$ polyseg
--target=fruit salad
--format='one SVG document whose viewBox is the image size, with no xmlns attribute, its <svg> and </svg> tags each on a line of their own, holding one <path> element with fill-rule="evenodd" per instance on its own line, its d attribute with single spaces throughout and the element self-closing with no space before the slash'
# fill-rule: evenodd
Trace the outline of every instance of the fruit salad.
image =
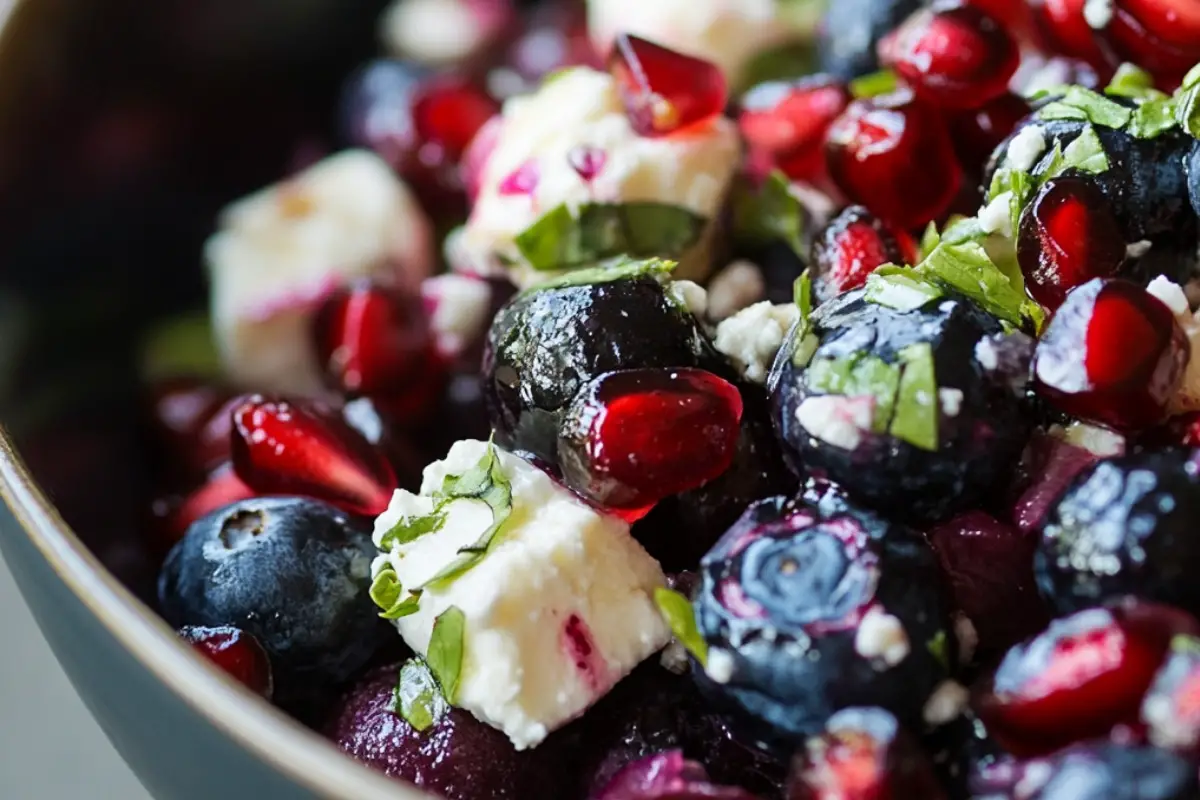
<svg viewBox="0 0 1200 800">
<path fill-rule="evenodd" d="M 158 610 L 197 653 L 364 764 L 448 800 L 1194 800 L 1200 793 L 1200 13 L 1190 0 L 586 0 L 397 0 L 380 21 L 380 56 L 347 77 L 328 151 L 250 196 L 230 201 L 200 254 L 212 294 L 207 310 L 154 333 L 145 386 L 159 494 L 148 502 L 146 539 L 160 559 Z"/>
</svg>

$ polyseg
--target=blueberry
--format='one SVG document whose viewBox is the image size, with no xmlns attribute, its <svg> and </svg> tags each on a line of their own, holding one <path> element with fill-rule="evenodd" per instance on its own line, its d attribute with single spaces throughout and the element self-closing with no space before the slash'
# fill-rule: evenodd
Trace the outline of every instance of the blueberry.
<svg viewBox="0 0 1200 800">
<path fill-rule="evenodd" d="M 1033 343 L 1021 333 L 1004 333 L 1000 323 L 964 297 L 942 296 L 914 310 L 901 311 L 865 300 L 863 290 L 854 290 L 823 305 L 811 316 L 811 331 L 793 328 L 768 379 L 776 428 L 794 468 L 836 481 L 853 497 L 897 518 L 921 522 L 937 521 L 985 500 L 1013 471 L 1032 427 L 1023 401 Z M 923 438 L 914 435 L 910 422 L 932 413 Z M 802 346 L 813 355 L 797 364 L 796 351 Z"/>
<path fill-rule="evenodd" d="M 572 797 L 567 788 L 568 763 L 553 736 L 536 749 L 518 752 L 503 734 L 461 709 L 451 708 L 420 732 L 394 711 L 399 664 L 378 668 L 363 678 L 341 701 L 325 730 L 328 736 L 347 754 L 388 776 L 403 780 L 452 800 L 520 800 L 533 797 Z"/>
<path fill-rule="evenodd" d="M 1056 614 L 1066 614 L 1126 594 L 1178 606 L 1194 614 L 1200 614 L 1200 538 L 1195 525 L 1200 516 L 1200 451 L 1171 449 L 1159 451 L 1147 451 L 1106 459 L 1083 471 L 1049 512 L 1041 528 L 1041 540 L 1034 560 L 1040 589 Z"/>
<path fill-rule="evenodd" d="M 1126 745 L 1103 741 L 1075 745 L 1046 758 L 1023 762 L 1004 762 L 986 767 L 972 778 L 973 797 L 977 800 L 1193 800 L 1200 790 L 1195 766 L 1172 753 L 1152 747 Z"/>
<path fill-rule="evenodd" d="M 342 139 L 350 146 L 373 149 L 395 166 L 409 146 L 408 140 L 412 138 L 410 104 L 419 85 L 429 74 L 428 70 L 410 62 L 391 59 L 376 59 L 363 65 L 347 79 L 342 88 L 339 113 L 339 126 Z"/>
<path fill-rule="evenodd" d="M 879 69 L 876 47 L 881 38 L 895 28 L 908 16 L 926 4 L 921 0 L 839 0 L 830 3 L 819 30 L 817 42 L 819 71 L 831 74 L 847 80 Z"/>
<path fill-rule="evenodd" d="M 378 610 L 368 595 L 371 562 L 375 552 L 369 530 L 332 506 L 310 499 L 275 497 L 243 500 L 197 520 L 167 557 L 159 577 L 159 598 L 163 615 L 172 625 L 235 626 L 256 638 L 270 656 L 276 679 L 276 699 L 286 707 L 293 698 L 310 696 L 317 689 L 348 680 L 394 632 L 378 618 Z"/>
<path fill-rule="evenodd" d="M 699 629 L 709 647 L 706 664 L 696 678 L 717 707 L 740 714 L 749 729 L 768 743 L 797 742 L 820 731 L 833 712 L 852 706 L 879 706 L 893 713 L 906 725 L 916 725 L 934 688 L 949 677 L 956 650 L 946 595 L 933 553 L 919 535 L 863 511 L 826 514 L 776 497 L 753 504 L 701 563 L 702 583 L 695 601 Z"/>
<path fill-rule="evenodd" d="M 662 284 L 650 276 L 598 283 L 541 289 L 520 294 L 501 310 L 491 325 L 484 357 L 484 390 L 490 417 L 499 443 L 511 449 L 524 450 L 552 465 L 557 463 L 557 430 L 565 409 L 584 385 L 605 372 L 640 368 L 698 367 L 732 379 L 731 369 L 705 337 L 693 315 L 668 296 Z"/>
</svg>

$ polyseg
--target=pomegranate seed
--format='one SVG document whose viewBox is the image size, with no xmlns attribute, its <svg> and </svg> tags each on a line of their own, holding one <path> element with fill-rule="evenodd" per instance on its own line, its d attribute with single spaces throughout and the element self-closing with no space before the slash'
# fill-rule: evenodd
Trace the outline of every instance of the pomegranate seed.
<svg viewBox="0 0 1200 800">
<path fill-rule="evenodd" d="M 1078 475 L 1097 461 L 1098 457 L 1090 451 L 1054 436 L 1041 434 L 1030 441 L 1030 452 L 1034 455 L 1028 468 L 1032 478 L 1014 505 L 1012 516 L 1014 522 L 1024 534 L 1038 530 L 1047 513 Z"/>
<path fill-rule="evenodd" d="M 995 19 L 972 5 L 936 6 L 916 12 L 879 44 L 881 60 L 909 84 L 918 95 L 932 103 L 949 108 L 977 108 L 1004 93 L 1020 62 L 1019 48 L 1015 40 Z"/>
<path fill-rule="evenodd" d="M 743 405 L 737 387 L 711 373 L 696 369 L 661 370 L 649 369 L 611 372 L 597 378 L 582 391 L 568 413 L 559 436 L 558 452 L 565 482 L 590 499 L 609 508 L 642 509 L 666 497 L 703 485 L 728 470 L 736 451 Z"/>
<path fill-rule="evenodd" d="M 341 290 L 328 297 L 314 319 L 317 349 L 332 387 L 350 396 L 370 396 L 395 416 L 398 422 L 421 416 L 441 387 L 444 371 L 436 352 L 434 337 L 420 299 L 392 289 L 363 284 Z"/>
<path fill-rule="evenodd" d="M 187 379 L 175 379 L 161 383 L 152 388 L 149 406 L 152 433 L 172 467 L 179 467 L 184 477 L 194 479 L 205 475 L 229 458 L 230 403 L 235 399 L 232 392 L 224 388 Z"/>
<path fill-rule="evenodd" d="M 382 453 L 336 415 L 281 399 L 269 399 L 255 394 L 234 410 L 233 459 L 239 477 L 261 494 L 296 494 L 310 496 L 336 505 L 348 512 L 374 517 L 386 510 L 397 483 L 393 470 Z"/>
<path fill-rule="evenodd" d="M 966 0 L 966 5 L 973 6 L 1000 23 L 1017 38 L 1023 41 L 1029 41 L 1033 20 L 1029 6 L 1020 0 Z"/>
<path fill-rule="evenodd" d="M 1033 570 L 1033 558 L 1037 543 L 1036 536 L 1023 534 L 983 512 L 974 511 L 963 514 L 930 530 L 927 534 L 951 589 L 956 608 L 971 620 L 979 636 L 979 646 L 983 651 L 1001 652 L 1020 640 L 1041 630 L 1049 618 L 1038 592 Z"/>
<path fill-rule="evenodd" d="M 1048 753 L 1077 741 L 1106 735 L 1115 725 L 1135 722 L 1141 702 L 1167 652 L 1172 637 L 1181 633 L 1196 633 L 1200 628 L 1190 616 L 1172 608 L 1129 600 L 1108 608 L 1089 609 L 1052 622 L 1046 631 L 1009 651 L 997 670 L 991 685 L 978 698 L 977 708 L 990 733 L 1013 754 L 1022 757 Z"/>
<path fill-rule="evenodd" d="M 1106 59 L 1097 41 L 1096 33 L 1089 25 L 1084 15 L 1084 10 L 1087 0 L 1043 0 L 1032 4 L 1036 25 L 1048 49 L 1065 56 L 1080 59 L 1094 65 L 1103 65 Z"/>
<path fill-rule="evenodd" d="M 474 202 L 478 195 L 482 185 L 483 173 L 492 154 L 498 144 L 503 126 L 503 117 L 498 114 L 492 117 L 477 133 L 465 152 L 460 165 L 460 173 L 469 201 Z"/>
<path fill-rule="evenodd" d="M 585 145 L 579 145 L 567 153 L 568 162 L 574 171 L 586 182 L 591 183 L 603 169 L 607 161 L 607 154 L 602 148 Z"/>
<path fill-rule="evenodd" d="M 193 522 L 220 508 L 236 502 L 254 497 L 257 493 L 238 477 L 231 464 L 227 463 L 214 470 L 206 482 L 180 501 L 164 500 L 156 504 L 155 514 L 159 519 L 156 526 L 159 530 L 159 540 L 169 548 L 185 534 Z"/>
<path fill-rule="evenodd" d="M 1165 418 L 1167 404 L 1180 382 L 1190 354 L 1189 341 L 1168 307 L 1134 283 L 1118 279 L 1095 279 L 1069 292 L 1037 346 L 1034 359 L 1034 373 L 1038 391 L 1065 413 L 1123 430 L 1151 427 Z"/>
<path fill-rule="evenodd" d="M 1018 259 L 1030 293 L 1041 304 L 1052 311 L 1061 305 L 1068 291 L 1094 278 L 1108 277 L 1115 274 L 1126 257 L 1126 244 L 1109 202 L 1093 181 L 1076 176 L 1065 176 L 1048 181 L 1023 213 L 1020 221 L 1017 249 Z"/>
<path fill-rule="evenodd" d="M 178 634 L 220 668 L 247 687 L 265 698 L 270 699 L 273 688 L 272 671 L 268 655 L 259 642 L 252 635 L 232 626 L 213 627 L 184 626 Z"/>
<path fill-rule="evenodd" d="M 824 178 L 825 168 L 823 149 L 824 136 L 830 125 L 845 109 L 851 98 L 844 83 L 829 76 L 815 75 L 792 82 L 772 82 L 759 85 L 744 96 L 738 121 L 741 132 L 752 149 L 764 154 L 793 180 L 816 182 Z"/>
<path fill-rule="evenodd" d="M 1162 85 L 1174 85 L 1200 58 L 1200 5 L 1193 0 L 1112 0 L 1113 12 L 1112 18 L 1104 33 L 1105 38 L 1120 58 L 1134 62 L 1153 73 Z"/>
<path fill-rule="evenodd" d="M 862 206 L 850 206 L 838 214 L 813 241 L 811 260 L 815 271 L 814 288 L 817 301 L 823 302 L 844 292 L 863 286 L 868 276 L 884 264 L 916 263 L 915 245 L 907 233 L 893 229 Z"/>
<path fill-rule="evenodd" d="M 536 190 L 540 176 L 540 170 L 536 160 L 531 160 L 526 162 L 502 179 L 498 187 L 498 194 L 503 195 L 532 195 Z"/>
<path fill-rule="evenodd" d="M 955 198 L 962 180 L 961 169 L 954 155 L 947 127 L 935 109 L 918 102 L 908 90 L 902 90 L 891 94 L 854 101 L 831 126 L 826 136 L 826 158 L 830 175 L 846 196 L 900 227 L 911 229 L 920 227 L 942 215 Z"/>
<path fill-rule="evenodd" d="M 633 128 L 641 136 L 654 137 L 669 134 L 684 127 L 710 119 L 722 113 L 726 104 L 727 88 L 723 72 L 713 63 L 674 51 L 638 37 L 622 34 L 617 36 L 609 60 L 609 70 L 617 81 L 626 113 Z"/>
<path fill-rule="evenodd" d="M 431 165 L 443 159 L 456 164 L 479 131 L 499 110 L 498 106 L 484 91 L 465 79 L 442 76 L 417 88 L 412 101 L 413 128 L 418 142 L 418 157 L 423 164 Z"/>
<path fill-rule="evenodd" d="M 1015 130 L 1017 124 L 1032 111 L 1024 98 L 1010 92 L 996 97 L 978 109 L 962 112 L 951 117 L 950 122 L 955 149 L 962 163 L 972 169 L 980 167 L 986 163 L 995 149 Z"/>
</svg>

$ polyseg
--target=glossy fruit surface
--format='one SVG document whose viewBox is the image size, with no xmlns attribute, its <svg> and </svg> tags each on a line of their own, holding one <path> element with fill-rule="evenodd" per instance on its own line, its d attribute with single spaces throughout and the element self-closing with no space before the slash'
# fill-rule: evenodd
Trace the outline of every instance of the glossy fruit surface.
<svg viewBox="0 0 1200 800">
<path fill-rule="evenodd" d="M 813 241 L 811 263 L 813 271 L 813 285 L 816 301 L 823 302 L 849 290 L 860 288 L 871 273 L 884 264 L 902 265 L 915 263 L 919 255 L 911 238 L 906 232 L 894 228 L 878 218 L 863 206 L 849 206 L 832 219 Z"/>
<path fill-rule="evenodd" d="M 673 750 L 652 755 L 630 764 L 617 773 L 608 784 L 592 797 L 596 800 L 756 800 L 749 792 L 739 788 L 718 786 L 710 782 L 709 777 L 703 766 L 696 762 L 685 759 L 681 751 Z"/>
<path fill-rule="evenodd" d="M 1006 139 L 1016 128 L 1018 123 L 1031 112 L 1028 102 L 1018 94 L 1006 91 L 978 108 L 959 112 L 951 116 L 950 121 L 952 138 L 955 150 L 968 172 L 973 174 L 978 166 L 984 165 L 998 145 Z"/>
<path fill-rule="evenodd" d="M 1111 18 L 1104 31 L 1104 39 L 1122 59 L 1134 62 L 1154 73 L 1164 86 L 1172 87 L 1200 58 L 1200 9 L 1193 0 L 1113 0 Z"/>
<path fill-rule="evenodd" d="M 257 492 L 263 494 L 301 494 L 328 501 L 352 513 L 374 516 L 386 509 L 397 484 L 393 469 L 382 453 L 339 417 L 300 402 L 254 395 L 248 398 L 233 411 L 233 459 L 238 476 Z"/>
<path fill-rule="evenodd" d="M 1018 529 L 1024 532 L 1038 530 L 1049 512 L 1078 475 L 1096 463 L 1099 457 L 1090 451 L 1054 436 L 1038 433 L 1031 438 L 1025 466 L 1027 478 L 1012 509 L 1011 518 Z"/>
<path fill-rule="evenodd" d="M 642 370 L 607 373 L 597 378 L 581 391 L 566 415 L 558 440 L 559 463 L 566 483 L 600 504 L 614 508 L 642 508 L 668 496 L 704 485 L 728 469 L 736 452 L 743 402 L 736 386 L 713 374 L 697 369 Z"/>
<path fill-rule="evenodd" d="M 764 154 L 792 180 L 816 181 L 823 177 L 825 172 L 823 145 L 826 130 L 850 102 L 850 95 L 844 83 L 830 76 L 816 75 L 801 78 L 793 82 L 769 82 L 755 87 L 741 99 L 741 111 L 738 118 L 739 128 L 750 147 Z"/>
<path fill-rule="evenodd" d="M 231 390 L 213 384 L 187 379 L 176 379 L 159 383 L 151 389 L 148 405 L 150 431 L 170 470 L 187 481 L 206 475 L 230 457 L 230 404 L 235 396 Z"/>
<path fill-rule="evenodd" d="M 1096 278 L 1070 291 L 1037 346 L 1033 362 L 1037 391 L 1059 410 L 1083 419 L 1099 422 L 1123 430 L 1149 427 L 1165 419 L 1168 402 L 1180 385 L 1190 353 L 1189 341 L 1169 308 L 1136 284 L 1125 280 Z"/>
<path fill-rule="evenodd" d="M 237 628 L 229 626 L 218 627 L 184 626 L 178 633 L 199 652 L 248 688 L 270 700 L 273 690 L 273 681 L 270 662 L 267 653 L 254 637 Z"/>
<path fill-rule="evenodd" d="M 1095 32 L 1088 23 L 1084 15 L 1084 6 L 1088 0 L 1042 0 L 1030 3 L 1041 35 L 1046 41 L 1051 51 L 1070 57 L 1079 58 L 1094 64 L 1103 63 L 1104 57 Z"/>
<path fill-rule="evenodd" d="M 609 60 L 609 69 L 618 84 L 627 115 L 635 131 L 642 136 L 662 136 L 712 118 L 723 112 L 727 97 L 727 89 L 724 75 L 715 64 L 664 47 L 632 35 L 620 34 L 615 40 Z"/>
</svg>

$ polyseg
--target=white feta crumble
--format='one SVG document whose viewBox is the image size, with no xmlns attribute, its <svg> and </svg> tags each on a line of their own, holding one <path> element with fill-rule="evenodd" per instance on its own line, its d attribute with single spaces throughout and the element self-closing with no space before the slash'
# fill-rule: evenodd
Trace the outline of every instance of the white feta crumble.
<svg viewBox="0 0 1200 800">
<path fill-rule="evenodd" d="M 871 430 L 874 418 L 874 399 L 869 397 L 846 397 L 834 395 L 820 395 L 805 398 L 797 408 L 795 414 L 797 422 L 812 436 L 833 446 L 846 450 L 853 450 L 858 447 L 864 433 Z"/>
<path fill-rule="evenodd" d="M 959 717 L 969 704 L 969 691 L 961 684 L 952 680 L 946 680 L 937 686 L 931 694 L 923 709 L 923 717 L 926 723 L 932 726 L 938 726 L 946 724 Z"/>
<path fill-rule="evenodd" d="M 480 48 L 497 32 L 499 19 L 490 20 L 481 7 L 474 10 L 468 0 L 395 0 L 385 11 L 380 20 L 380 35 L 385 47 L 391 54 L 429 65 L 444 65 L 462 61 Z"/>
<path fill-rule="evenodd" d="M 1093 30 L 1101 30 L 1108 26 L 1112 19 L 1114 14 L 1113 0 L 1086 0 L 1083 10 L 1084 19 Z"/>
<path fill-rule="evenodd" d="M 735 666 L 732 654 L 725 650 L 718 648 L 710 648 L 705 667 L 705 674 L 717 684 L 727 684 L 732 679 Z"/>
<path fill-rule="evenodd" d="M 1012 198 L 1012 192 L 1003 192 L 979 211 L 977 217 L 981 229 L 986 233 L 998 233 L 1010 239 L 1013 234 L 1011 221 L 1010 206 Z"/>
<path fill-rule="evenodd" d="M 512 265 L 507 276 L 522 289 L 553 277 L 555 272 L 531 269 L 516 244 L 516 238 L 546 213 L 564 205 L 574 209 L 591 202 L 609 203 L 654 202 L 683 208 L 711 221 L 696 243 L 678 257 L 677 279 L 703 278 L 709 270 L 716 223 L 741 157 L 741 145 L 736 123 L 720 115 L 672 136 L 644 137 L 637 134 L 628 120 L 615 80 L 607 73 L 581 67 L 568 70 L 530 95 L 514 97 L 505 102 L 496 144 L 482 169 L 478 195 L 457 248 L 457 260 L 474 265 L 489 265 L 501 259 Z M 594 154 L 599 169 L 586 177 L 571 166 L 583 147 Z M 519 170 L 537 173 L 527 191 L 513 192 L 506 181 Z"/>
<path fill-rule="evenodd" d="M 948 417 L 956 417 L 960 412 L 964 396 L 963 392 L 959 389 L 946 387 L 938 389 L 939 403 L 943 413 Z"/>
<path fill-rule="evenodd" d="M 979 641 L 978 633 L 971 619 L 965 614 L 961 612 L 956 612 L 953 621 L 958 648 L 959 662 L 963 664 L 971 663 Z"/>
<path fill-rule="evenodd" d="M 1142 240 L 1126 245 L 1126 258 L 1131 259 L 1137 259 L 1142 257 L 1152 249 L 1153 243 L 1148 240 Z"/>
<path fill-rule="evenodd" d="M 1029 172 L 1036 164 L 1046 149 L 1047 143 L 1045 136 L 1041 128 L 1036 125 L 1027 125 L 1012 138 L 1007 150 L 1007 166 L 1022 172 Z"/>
<path fill-rule="evenodd" d="M 512 510 L 489 550 L 470 570 L 448 583 L 432 583 L 421 593 L 416 613 L 394 621 L 403 639 L 417 654 L 426 655 L 435 619 L 453 605 L 465 616 L 464 653 L 454 704 L 504 732 L 519 750 L 535 746 L 550 732 L 578 716 L 638 664 L 665 646 L 671 635 L 653 600 L 654 590 L 666 584 L 658 563 L 630 536 L 627 522 L 598 512 L 528 462 L 497 448 L 500 469 L 511 486 Z M 375 561 L 375 576 L 390 566 L 402 587 L 420 587 L 458 558 L 460 548 L 475 543 L 492 522 L 492 508 L 476 499 L 461 498 L 444 505 L 445 521 L 440 529 L 403 544 L 395 543 Z M 374 541 L 379 548 L 386 533 L 403 520 L 429 515 L 435 505 L 432 496 L 449 476 L 461 475 L 482 462 L 489 443 L 470 440 L 455 443 L 445 460 L 427 466 L 419 496 L 398 489 L 388 509 L 375 522 Z"/>
<path fill-rule="evenodd" d="M 1050 430 L 1051 435 L 1067 443 L 1089 451 L 1101 458 L 1105 458 L 1124 454 L 1126 447 L 1126 439 L 1122 434 L 1105 427 L 1081 421 L 1075 421 L 1066 426 L 1054 425 Z"/>
<path fill-rule="evenodd" d="M 435 337 L 437 350 L 446 358 L 455 358 L 468 348 L 473 341 L 480 337 L 490 322 L 488 316 L 491 300 L 491 289 L 486 281 L 470 276 L 458 274 L 443 274 L 425 280 L 421 287 L 421 295 L 427 306 L 433 308 L 429 325 Z"/>
<path fill-rule="evenodd" d="M 765 279 L 760 268 L 752 262 L 745 260 L 737 260 L 732 262 L 713 276 L 708 285 L 708 314 L 710 319 L 719 322 L 760 301 L 764 298 L 766 291 Z"/>
<path fill-rule="evenodd" d="M 328 294 L 357 279 L 371 278 L 384 283 L 416 283 L 430 272 L 433 260 L 430 227 L 414 197 L 383 160 L 366 150 L 349 150 L 329 157 L 289 179 L 231 204 L 220 213 L 219 230 L 206 241 L 204 256 L 211 286 L 212 317 L 217 347 L 227 374 L 234 383 L 263 391 L 317 395 L 321 390 L 320 367 L 310 342 L 311 319 L 318 305 Z"/>
<path fill-rule="evenodd" d="M 706 289 L 692 281 L 680 280 L 670 282 L 667 287 L 668 294 L 697 318 L 703 320 L 706 316 L 708 305 L 708 293 Z"/>
<path fill-rule="evenodd" d="M 990 371 L 997 369 L 999 365 L 999 355 L 994 344 L 990 338 L 982 338 L 977 343 L 974 349 L 974 354 L 976 359 L 983 369 Z"/>
<path fill-rule="evenodd" d="M 660 656 L 660 665 L 665 669 L 675 674 L 682 675 L 687 673 L 690 668 L 690 657 L 685 647 L 676 640 L 672 640 L 663 650 Z"/>
<path fill-rule="evenodd" d="M 1182 287 L 1165 276 L 1159 274 L 1146 286 L 1146 291 L 1164 304 L 1177 316 L 1184 316 L 1190 314 L 1190 306 L 1186 295 Z"/>
<path fill-rule="evenodd" d="M 1182 722 L 1177 715 L 1172 698 L 1166 695 L 1157 694 L 1146 698 L 1141 709 L 1141 718 L 1148 728 L 1148 737 L 1155 746 L 1172 750 L 1192 750 L 1198 743 L 1198 730 L 1195 726 Z"/>
<path fill-rule="evenodd" d="M 730 358 L 747 380 L 758 383 L 765 382 L 767 374 L 789 330 L 799 320 L 799 308 L 793 303 L 773 305 L 767 300 L 746 308 L 720 323 L 717 328 L 714 345 L 717 350 Z"/>
<path fill-rule="evenodd" d="M 882 607 L 875 605 L 868 610 L 861 621 L 856 632 L 854 646 L 857 653 L 865 659 L 880 662 L 889 667 L 895 666 L 904 660 L 910 652 L 910 643 L 902 622 L 896 617 L 886 612 Z"/>
</svg>

